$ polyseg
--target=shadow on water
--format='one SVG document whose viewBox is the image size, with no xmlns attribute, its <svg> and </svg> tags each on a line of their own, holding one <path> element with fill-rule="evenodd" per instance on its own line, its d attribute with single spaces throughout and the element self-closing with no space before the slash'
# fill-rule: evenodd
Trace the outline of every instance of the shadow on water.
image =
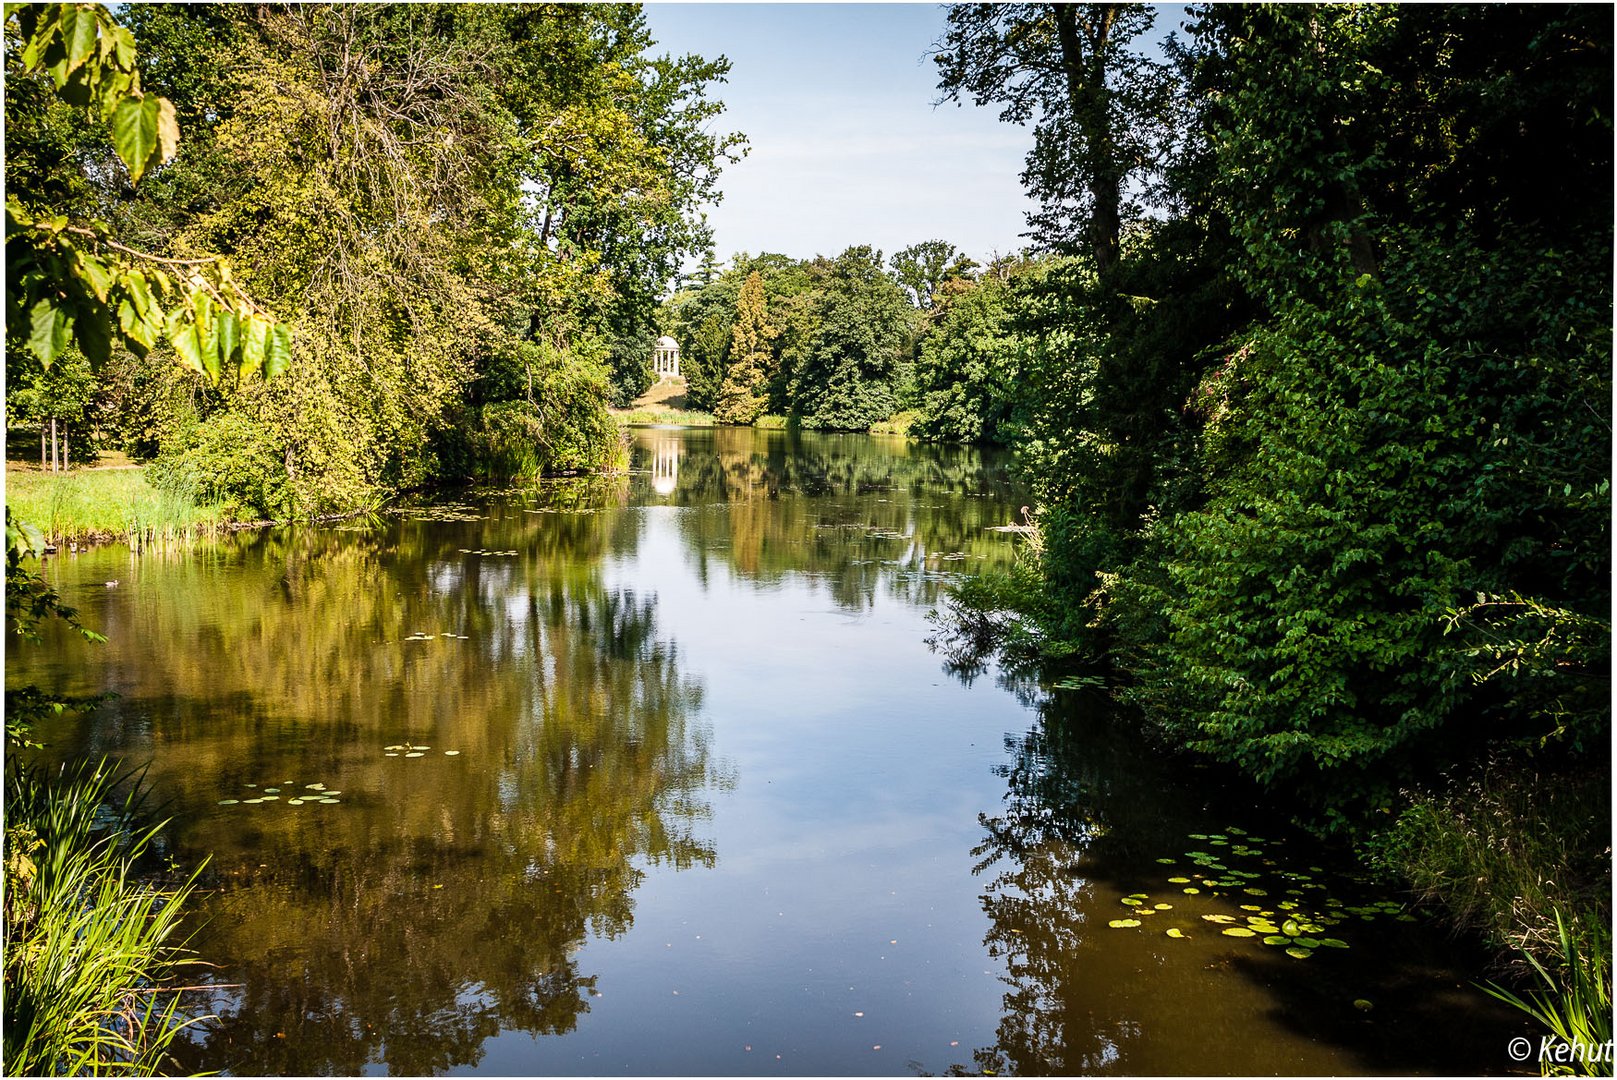
<svg viewBox="0 0 1617 1080">
<path fill-rule="evenodd" d="M 1512 1071 L 1505 1044 L 1525 1030 L 1521 1017 L 1457 978 L 1455 971 L 1480 970 L 1480 959 L 1423 926 L 1362 905 L 1388 902 L 1317 845 L 1283 826 L 1284 813 L 1258 806 L 1251 793 L 1223 784 L 1211 770 L 1161 759 L 1146 749 L 1100 695 L 1060 692 L 1040 708 L 1039 724 L 1023 736 L 1007 737 L 1006 794 L 1000 813 L 980 817 L 985 838 L 973 853 L 984 885 L 981 901 L 991 923 L 984 945 L 1006 965 L 1003 1011 L 995 1044 L 974 1051 L 975 1069 L 1000 1074 L 1339 1074 L 1343 1072 L 1473 1074 Z M 1310 911 L 1330 921 L 1315 933 L 1347 940 L 1347 948 L 1314 948 L 1298 959 L 1254 936 L 1231 938 L 1221 931 L 1250 919 L 1283 919 Z M 1186 849 L 1210 849 L 1207 860 L 1193 861 Z"/>
</svg>

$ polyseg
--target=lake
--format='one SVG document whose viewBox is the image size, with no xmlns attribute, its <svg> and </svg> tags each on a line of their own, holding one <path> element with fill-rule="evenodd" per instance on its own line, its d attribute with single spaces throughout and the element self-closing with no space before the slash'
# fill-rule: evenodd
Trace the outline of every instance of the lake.
<svg viewBox="0 0 1617 1080">
<path fill-rule="evenodd" d="M 218 1016 L 184 1048 L 184 1067 L 238 1074 L 773 1074 L 1502 1072 L 1521 1020 L 1471 986 L 1481 963 L 1393 897 L 1354 880 L 1347 866 L 1211 771 L 1164 758 L 1096 690 L 1044 688 L 1029 675 L 953 664 L 927 643 L 949 582 L 1012 564 L 1022 503 L 999 456 L 891 439 L 736 429 L 635 429 L 632 473 L 419 501 L 362 521 L 238 533 L 191 549 L 134 554 L 118 545 L 48 559 L 44 574 L 109 642 L 96 647 L 53 633 L 43 648 L 9 647 L 7 681 L 118 698 L 42 733 L 51 756 L 110 753 L 141 765 L 172 823 L 167 849 L 185 866 L 209 857 L 192 948 L 212 964 L 204 1007 Z"/>
</svg>

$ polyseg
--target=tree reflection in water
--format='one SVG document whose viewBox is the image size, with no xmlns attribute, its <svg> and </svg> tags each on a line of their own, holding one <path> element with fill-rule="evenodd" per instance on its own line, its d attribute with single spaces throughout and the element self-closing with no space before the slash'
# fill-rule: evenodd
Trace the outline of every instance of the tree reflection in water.
<svg viewBox="0 0 1617 1080">
<path fill-rule="evenodd" d="M 634 547 L 637 525 L 612 489 L 469 512 L 463 522 L 440 510 L 360 529 L 266 532 L 160 568 L 162 587 L 146 590 L 134 572 L 107 627 L 117 662 L 101 669 L 123 698 L 75 732 L 54 733 L 60 753 L 98 744 L 152 757 L 151 781 L 173 801 L 175 850 L 185 862 L 211 852 L 211 893 L 196 915 L 204 924 L 190 947 L 221 966 L 209 1010 L 218 1014 L 182 1053 L 182 1067 L 256 1074 L 355 1074 L 381 1063 L 393 1074 L 426 1075 L 478 1063 L 486 1039 L 504 1029 L 553 1034 L 573 1030 L 596 989 L 580 953 L 590 935 L 618 937 L 633 924 L 633 895 L 649 867 L 712 867 L 717 853 L 701 833 L 712 789 L 730 783 L 713 759 L 701 715 L 702 687 L 681 672 L 676 646 L 658 634 L 655 598 L 603 583 L 601 554 Z M 341 791 L 339 805 L 270 803 L 221 806 L 218 800 L 290 781 Z M 385 756 L 385 746 L 407 742 L 433 748 L 418 759 Z"/>
<path fill-rule="evenodd" d="M 906 603 L 936 604 L 942 586 L 955 571 L 977 572 L 1008 559 L 1012 546 L 992 528 L 1009 523 L 1013 509 L 1002 454 L 970 447 L 750 428 L 713 428 L 673 432 L 643 429 L 635 431 L 637 462 L 652 472 L 652 487 L 661 499 L 694 510 L 679 519 L 690 557 L 704 581 L 716 556 L 737 576 L 766 583 L 802 573 L 826 582 L 834 602 L 847 610 L 868 610 L 880 589 Z"/>
</svg>

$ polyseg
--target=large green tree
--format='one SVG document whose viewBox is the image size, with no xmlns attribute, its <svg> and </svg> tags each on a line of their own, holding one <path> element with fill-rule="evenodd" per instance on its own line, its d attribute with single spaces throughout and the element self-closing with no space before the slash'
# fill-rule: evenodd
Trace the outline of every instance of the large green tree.
<svg viewBox="0 0 1617 1080">
<path fill-rule="evenodd" d="M 829 265 L 824 289 L 816 303 L 816 327 L 800 362 L 792 372 L 792 409 L 806 427 L 848 431 L 865 430 L 896 412 L 907 389 L 911 361 L 908 354 L 914 330 L 911 308 L 897 284 L 881 268 L 881 253 L 866 246 L 852 246 Z"/>
</svg>

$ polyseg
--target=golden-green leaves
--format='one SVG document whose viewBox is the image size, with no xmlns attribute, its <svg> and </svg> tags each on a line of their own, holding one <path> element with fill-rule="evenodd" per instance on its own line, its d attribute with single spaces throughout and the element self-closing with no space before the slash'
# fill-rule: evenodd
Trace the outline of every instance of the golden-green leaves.
<svg viewBox="0 0 1617 1080">
<path fill-rule="evenodd" d="M 60 215 L 32 216 L 15 197 L 7 197 L 5 230 L 8 341 L 27 348 L 48 368 L 75 341 L 93 365 L 106 363 L 115 342 L 142 356 L 166 338 L 182 363 L 217 384 L 225 367 L 234 364 L 238 377 L 262 370 L 267 376 L 284 370 L 290 360 L 290 331 L 258 306 L 232 279 L 222 259 L 164 259 L 117 244 L 100 223 L 77 224 Z M 21 35 L 23 69 L 48 73 L 63 100 L 76 107 L 94 109 L 108 125 L 112 144 L 133 182 L 175 155 L 180 139 L 175 109 L 167 99 L 141 91 L 134 37 L 99 4 L 6 5 L 6 19 Z"/>
<path fill-rule="evenodd" d="M 106 8 L 98 4 L 46 4 L 42 5 L 7 5 L 7 21 L 14 17 L 24 42 L 21 55 L 24 70 L 49 73 L 61 97 L 73 106 L 96 109 L 103 120 L 109 124 L 115 149 L 136 183 L 148 170 L 174 157 L 180 136 L 174 108 L 167 99 L 142 92 L 133 35 L 115 22 Z"/>
</svg>

